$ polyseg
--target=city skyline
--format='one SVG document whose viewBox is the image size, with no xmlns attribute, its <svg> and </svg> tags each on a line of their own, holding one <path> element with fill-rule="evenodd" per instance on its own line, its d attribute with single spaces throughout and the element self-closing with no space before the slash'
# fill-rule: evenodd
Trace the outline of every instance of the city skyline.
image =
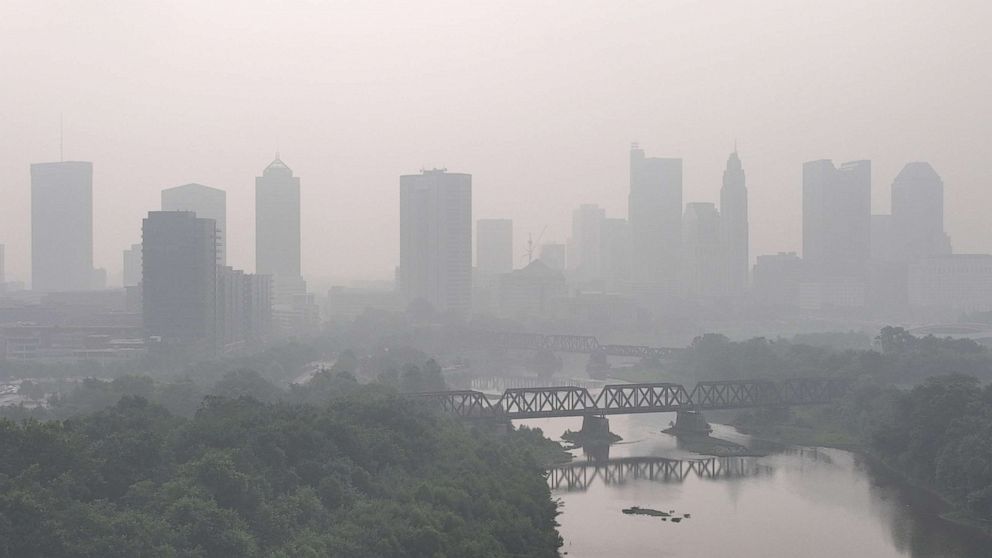
<svg viewBox="0 0 992 558">
<path fill-rule="evenodd" d="M 623 10 L 573 6 L 550 45 L 542 21 L 559 20 L 559 8 L 529 5 L 523 18 L 519 11 L 447 4 L 381 11 L 376 20 L 360 7 L 292 3 L 278 11 L 252 0 L 239 8 L 177 6 L 165 17 L 142 5 L 127 6 L 129 26 L 119 27 L 97 7 L 12 1 L 0 30 L 5 52 L 36 51 L 31 63 L 12 59 L 0 103 L 12 115 L 0 144 L 0 184 L 6 199 L 0 210 L 0 241 L 8 244 L 8 277 L 28 280 L 30 246 L 24 239 L 30 205 L 28 164 L 59 159 L 59 113 L 65 114 L 65 158 L 94 161 L 94 266 L 119 270 L 121 251 L 140 239 L 138 218 L 157 207 L 159 189 L 194 181 L 226 189 L 229 197 L 229 262 L 239 268 L 254 270 L 253 180 L 278 148 L 301 179 L 305 273 L 312 278 L 333 275 L 389 279 L 398 256 L 395 176 L 414 169 L 445 166 L 473 173 L 477 218 L 513 216 L 517 250 L 546 226 L 545 242 L 566 240 L 571 210 L 580 203 L 598 202 L 613 217 L 627 214 L 627 146 L 637 140 L 652 154 L 684 159 L 684 200 L 717 201 L 724 163 L 736 137 L 749 176 L 752 255 L 799 250 L 801 163 L 822 157 L 840 161 L 864 158 L 873 160 L 873 213 L 888 206 L 888 185 L 908 161 L 929 161 L 945 182 L 947 230 L 961 252 L 992 252 L 992 227 L 980 210 L 992 203 L 983 138 L 992 125 L 984 104 L 992 89 L 987 73 L 989 39 L 981 23 L 990 7 L 950 11 L 922 3 L 907 3 L 898 10 L 855 3 L 764 5 L 635 5 Z M 343 271 L 329 263 L 356 253 L 365 256 Z M 859 96 L 842 101 L 827 91 L 857 89 Z M 206 23 L 223 17 L 232 27 L 219 31 Z M 326 236 L 328 226 L 351 233 Z M 439 27 L 439 9 L 451 26 Z M 93 87 L 71 88 L 82 79 Z"/>
<path fill-rule="evenodd" d="M 227 190 L 220 188 L 215 188 L 196 183 L 189 183 L 180 186 L 165 188 L 160 191 L 161 203 L 162 210 L 175 210 L 194 209 L 190 205 L 194 201 L 187 201 L 183 198 L 195 198 L 202 197 L 199 192 L 217 200 L 208 200 L 214 205 L 218 205 L 217 209 L 206 210 L 212 214 L 219 212 L 226 213 L 226 204 Z M 889 181 L 885 181 L 879 186 L 870 183 L 870 179 L 866 179 L 866 186 L 871 196 L 875 196 L 877 190 L 895 191 L 901 180 L 905 182 L 912 179 L 903 178 L 909 173 L 914 180 L 926 182 L 935 182 L 940 194 L 939 204 L 934 211 L 938 211 L 940 222 L 938 226 L 943 230 L 945 218 L 943 214 L 943 208 L 946 203 L 943 197 L 944 185 L 940 175 L 928 161 L 911 161 L 904 164 L 898 174 Z M 699 199 L 686 199 L 683 194 L 682 211 L 686 211 L 692 203 L 714 203 L 719 207 L 722 203 L 722 197 L 727 188 L 727 171 L 735 164 L 740 178 L 732 178 L 731 182 L 740 186 L 744 193 L 743 199 L 735 201 L 735 205 L 740 206 L 743 202 L 743 212 L 744 222 L 735 228 L 744 231 L 746 235 L 750 237 L 753 224 L 747 217 L 749 210 L 748 190 L 744 185 L 743 171 L 740 167 L 741 162 L 736 146 L 727 163 L 727 167 L 724 171 L 723 186 L 716 191 L 715 201 Z M 255 177 L 256 185 L 255 196 L 259 195 L 257 191 L 260 184 L 280 184 L 286 179 L 281 176 L 277 178 L 269 178 L 269 182 L 264 181 L 266 176 L 270 176 L 274 164 L 277 171 L 284 170 L 288 173 L 289 180 L 286 184 L 293 187 L 298 191 L 299 179 L 279 158 L 277 153 L 276 159 L 268 165 L 262 177 Z M 773 249 L 767 252 L 756 252 L 753 248 L 749 249 L 749 243 L 745 237 L 744 252 L 748 252 L 749 270 L 755 265 L 758 255 L 772 255 L 783 252 L 793 251 L 802 256 L 802 233 L 799 237 L 800 243 L 799 249 L 790 248 Z M 573 209 L 562 208 L 563 212 L 570 216 L 568 226 L 561 241 L 554 239 L 550 241 L 546 238 L 544 244 L 571 241 L 575 235 Z M 867 168 L 859 171 L 865 177 L 873 176 L 873 165 L 871 160 L 863 160 L 840 164 L 834 171 L 844 175 L 844 169 L 856 163 L 866 163 Z M 222 224 L 218 226 L 219 233 L 218 248 L 220 263 L 224 263 L 227 244 L 226 233 L 226 226 Z M 884 218 L 888 221 L 894 211 L 888 207 L 877 207 L 872 202 L 870 214 L 872 220 Z M 127 279 L 122 276 L 124 269 L 121 265 L 120 252 L 117 258 L 116 265 L 109 265 L 109 272 L 114 274 L 115 279 L 111 286 L 120 284 L 121 279 Z M 515 243 L 521 243 L 512 215 L 506 218 L 496 217 L 478 219 L 482 221 L 509 221 Z M 829 158 L 803 162 L 804 173 L 808 173 L 809 165 L 830 164 Z M 683 164 L 682 160 L 677 158 L 647 157 L 647 161 L 670 161 L 679 165 Z M 622 221 L 629 224 L 628 214 L 603 220 L 604 224 L 608 221 Z M 336 275 L 337 279 L 361 280 L 370 278 L 365 276 L 350 276 Z M 635 142 L 630 153 L 640 153 L 639 157 L 643 158 L 644 150 Z M 526 245 L 518 246 L 514 244 L 513 249 L 514 253 L 522 252 L 526 253 Z M 473 233 L 472 241 L 473 249 L 473 263 L 477 253 L 476 237 Z M 69 164 L 88 165 L 92 173 L 93 162 L 80 161 L 82 162 L 69 162 Z M 522 261 L 514 261 L 514 269 L 523 268 L 527 264 Z M 34 163 L 31 167 L 49 165 L 63 165 L 63 163 Z M 944 236 L 940 238 L 946 245 L 950 240 L 950 235 L 943 232 Z M 594 206 L 602 211 L 606 211 L 597 204 L 579 204 L 580 208 L 586 206 Z M 725 245 L 731 236 L 727 231 L 723 232 Z M 894 201 L 888 202 L 898 207 L 899 202 L 897 196 L 893 195 Z M 252 239 L 257 241 L 257 217 L 255 233 L 251 235 Z M 121 251 L 126 252 L 136 245 L 127 245 Z M 94 272 L 103 271 L 99 266 L 93 264 Z M 954 251 L 958 253 L 979 253 L 960 250 Z M 632 249 L 637 246 L 637 242 L 632 239 Z M 899 222 L 899 210 L 895 209 L 897 217 L 896 222 Z M 328 276 L 318 276 L 318 280 L 322 279 L 326 280 Z M 101 216 L 94 214 L 93 219 L 99 220 Z M 475 209 L 473 196 L 473 216 L 477 213 Z M 539 247 L 535 247 L 535 254 L 539 254 Z M 377 276 L 372 279 L 385 279 L 385 277 Z M 224 222 L 226 215 L 217 221 Z M 172 201 L 165 203 L 168 195 Z M 398 256 L 393 271 L 400 260 Z M 729 258 L 730 254 L 725 254 L 724 258 Z M 289 263 L 298 265 L 298 261 Z M 804 187 L 799 188 L 801 194 Z M 184 200 L 185 204 L 181 202 L 175 200 Z M 877 248 L 873 244 L 872 251 Z M 927 217 L 935 220 L 937 217 Z M 886 251 L 892 247 L 886 246 Z M 680 233 L 677 238 L 682 239 Z M 238 238 L 234 242 L 241 242 Z M 967 241 L 960 243 L 967 245 Z M 905 229 L 906 225 L 901 226 Z M 681 214 L 679 218 L 681 223 Z"/>
</svg>

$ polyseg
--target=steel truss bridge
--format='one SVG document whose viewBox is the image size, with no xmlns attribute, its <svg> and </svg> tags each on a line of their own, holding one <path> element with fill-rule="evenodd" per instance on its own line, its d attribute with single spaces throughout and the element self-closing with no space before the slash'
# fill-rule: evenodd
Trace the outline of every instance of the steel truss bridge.
<svg viewBox="0 0 992 558">
<path fill-rule="evenodd" d="M 487 347 L 520 350 L 548 350 L 554 352 L 591 354 L 596 353 L 603 353 L 608 356 L 669 359 L 684 349 L 627 345 L 601 345 L 595 336 L 548 334 L 520 332 L 492 331 L 472 331 L 468 333 L 472 344 Z"/>
<path fill-rule="evenodd" d="M 651 457 L 630 457 L 599 461 L 594 460 L 564 464 L 548 469 L 548 483 L 551 490 L 570 491 L 584 491 L 597 482 L 607 485 L 622 485 L 628 482 L 644 480 L 668 483 L 681 483 L 690 477 L 707 480 L 716 480 L 752 477 L 770 473 L 772 468 L 741 457 L 717 457 L 695 460 L 679 460 Z"/>
<path fill-rule="evenodd" d="M 803 378 L 779 381 L 753 380 L 700 382 L 690 391 L 680 384 L 670 383 L 617 384 L 604 386 L 595 396 L 587 388 L 574 386 L 510 388 L 498 397 L 471 390 L 446 391 L 418 394 L 421 398 L 429 400 L 446 412 L 462 418 L 491 418 L 522 419 L 581 416 L 716 410 L 772 406 L 786 406 L 829 403 L 846 395 L 850 386 L 850 380 L 834 378 Z"/>
</svg>

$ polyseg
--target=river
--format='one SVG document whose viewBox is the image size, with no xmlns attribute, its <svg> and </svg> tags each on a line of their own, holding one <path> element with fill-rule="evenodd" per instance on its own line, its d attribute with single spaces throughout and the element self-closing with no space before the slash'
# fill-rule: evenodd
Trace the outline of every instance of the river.
<svg viewBox="0 0 992 558">
<path fill-rule="evenodd" d="M 782 448 L 764 457 L 706 458 L 680 448 L 675 438 L 660 432 L 675 415 L 630 415 L 610 417 L 611 430 L 624 438 L 624 442 L 610 447 L 608 461 L 594 461 L 577 449 L 573 464 L 549 471 L 553 497 L 561 501 L 560 530 L 565 542 L 562 553 L 571 558 L 640 557 L 830 558 L 893 557 L 936 558 L 989 558 L 992 554 L 992 539 L 940 518 L 941 502 L 848 451 L 822 448 Z M 579 430 L 581 419 L 519 420 L 555 439 L 566 429 Z M 634 506 L 657 509 L 681 518 L 677 523 L 657 517 L 623 514 L 620 510 Z M 713 435 L 749 446 L 751 440 L 730 427 L 715 424 Z"/>
</svg>

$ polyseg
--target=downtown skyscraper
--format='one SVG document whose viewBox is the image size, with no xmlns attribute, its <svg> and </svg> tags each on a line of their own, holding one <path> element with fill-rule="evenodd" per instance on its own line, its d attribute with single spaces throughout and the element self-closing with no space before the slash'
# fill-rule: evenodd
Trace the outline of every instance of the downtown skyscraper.
<svg viewBox="0 0 992 558">
<path fill-rule="evenodd" d="M 720 194 L 721 235 L 725 262 L 724 279 L 726 294 L 733 296 L 739 296 L 745 293 L 749 284 L 749 270 L 750 266 L 749 251 L 748 191 L 746 185 L 746 179 L 741 161 L 736 150 L 729 156 L 723 176 L 723 182 Z"/>
<path fill-rule="evenodd" d="M 578 280 L 583 281 L 597 280 L 602 278 L 603 225 L 606 218 L 605 210 L 596 204 L 583 204 L 572 211 L 572 233 L 568 245 L 568 251 L 567 256 L 568 268 Z"/>
<path fill-rule="evenodd" d="M 426 302 L 436 311 L 466 314 L 471 310 L 472 270 L 472 187 L 470 174 L 449 173 L 442 169 L 433 169 L 414 175 L 400 176 L 400 263 L 398 274 L 400 290 L 407 303 Z"/>
<path fill-rule="evenodd" d="M 692 298 L 716 298 L 726 293 L 725 269 L 725 251 L 721 237 L 721 216 L 714 203 L 705 202 L 689 202 L 686 207 L 682 222 L 682 240 L 683 244 L 682 275 L 685 294 Z"/>
<path fill-rule="evenodd" d="M 192 183 L 162 190 L 161 195 L 161 211 L 192 211 L 200 218 L 213 220 L 217 228 L 216 238 L 218 263 L 226 266 L 226 191 L 210 187 L 201 184 Z"/>
<path fill-rule="evenodd" d="M 632 278 L 634 282 L 665 294 L 672 294 L 677 287 L 679 276 L 679 257 L 681 250 L 682 226 L 682 160 L 677 158 L 665 158 L 647 157 L 638 144 L 633 144 L 630 153 L 630 183 L 628 215 L 632 245 Z"/>
<path fill-rule="evenodd" d="M 871 217 L 871 162 L 866 160 L 845 163 L 838 168 L 829 160 L 818 160 L 805 163 L 803 167 L 803 260 L 811 279 L 842 278 L 864 279 L 870 255 Z"/>
<path fill-rule="evenodd" d="M 202 218 L 190 211 L 160 211 L 149 213 L 142 225 L 142 296 L 144 328 L 147 336 L 158 340 L 161 348 L 180 347 L 204 354 L 215 351 L 217 338 L 218 302 L 217 226 L 213 219 Z"/>
<path fill-rule="evenodd" d="M 32 288 L 37 291 L 62 291 L 85 290 L 92 288 L 94 275 L 93 264 L 93 243 L 92 162 L 64 161 L 63 162 L 31 164 L 31 232 Z"/>
<path fill-rule="evenodd" d="M 276 155 L 275 159 L 263 170 L 262 176 L 256 177 L 255 188 L 256 233 L 255 238 L 256 272 L 278 278 L 294 279 L 301 277 L 301 225 L 300 178 L 293 176 L 292 170 Z"/>
<path fill-rule="evenodd" d="M 928 162 L 911 162 L 904 166 L 893 182 L 891 188 L 891 212 L 889 238 L 890 258 L 896 261 L 911 262 L 923 257 L 947 254 L 951 253 L 950 242 L 944 230 L 944 216 L 943 183 L 940 177 Z"/>
</svg>

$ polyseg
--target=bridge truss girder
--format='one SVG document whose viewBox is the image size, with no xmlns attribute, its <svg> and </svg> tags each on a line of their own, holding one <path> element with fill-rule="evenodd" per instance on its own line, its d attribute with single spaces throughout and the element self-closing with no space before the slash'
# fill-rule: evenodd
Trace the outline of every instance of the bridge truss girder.
<svg viewBox="0 0 992 558">
<path fill-rule="evenodd" d="M 495 403 L 480 391 L 466 390 L 427 393 L 419 395 L 436 403 L 444 411 L 463 418 L 495 417 L 517 419 L 687 411 L 694 410 L 698 411 L 769 406 L 815 404 L 828 402 L 845 396 L 851 383 L 843 379 L 805 378 L 775 382 L 760 380 L 699 382 L 690 393 L 681 384 L 665 383 L 623 384 L 605 386 L 595 398 L 586 388 L 570 386 L 507 389 Z"/>
</svg>

